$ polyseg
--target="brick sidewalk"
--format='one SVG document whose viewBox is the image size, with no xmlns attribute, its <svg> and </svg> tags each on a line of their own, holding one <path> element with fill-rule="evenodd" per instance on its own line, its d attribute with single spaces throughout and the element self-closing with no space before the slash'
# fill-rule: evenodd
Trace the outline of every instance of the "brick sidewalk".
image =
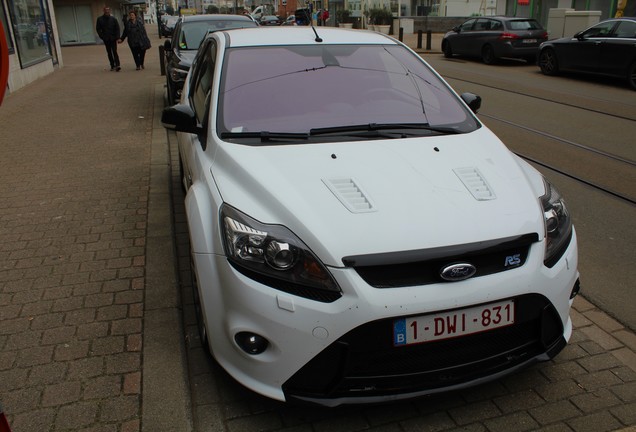
<svg viewBox="0 0 636 432">
<path fill-rule="evenodd" d="M 513 431 L 530 430 L 590 432 L 636 430 L 636 336 L 580 296 L 573 311 L 575 330 L 570 344 L 554 361 L 531 368 L 502 380 L 465 391 L 374 407 L 347 407 L 332 410 L 289 406 L 265 399 L 240 387 L 204 353 L 197 339 L 188 277 L 188 246 L 174 137 L 160 126 L 164 78 L 159 75 L 157 47 L 161 42 L 155 36 L 145 71 L 135 72 L 127 45 L 120 46 L 123 71 L 110 73 L 102 45 L 63 48 L 64 68 L 7 97 L 1 107 L 0 210 L 0 399 L 14 432 L 91 432 L 328 431 Z"/>
<path fill-rule="evenodd" d="M 151 197 L 151 151 L 156 84 L 160 81 L 156 47 L 149 51 L 146 71 L 136 71 L 127 44 L 118 47 L 123 69 L 120 73 L 110 72 L 104 46 L 76 46 L 62 49 L 65 67 L 6 98 L 0 109 L 1 139 L 0 186 L 0 399 L 14 432 L 78 431 L 107 432 L 137 432 L 142 430 L 142 413 L 147 409 L 142 370 L 147 360 L 148 326 L 148 297 L 149 274 L 148 259 L 149 201 Z"/>
</svg>

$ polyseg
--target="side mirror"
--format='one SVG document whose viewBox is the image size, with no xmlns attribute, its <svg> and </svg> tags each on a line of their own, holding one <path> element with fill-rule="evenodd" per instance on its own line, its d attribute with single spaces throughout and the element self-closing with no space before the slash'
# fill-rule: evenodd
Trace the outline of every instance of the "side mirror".
<svg viewBox="0 0 636 432">
<path fill-rule="evenodd" d="M 180 132 L 190 133 L 192 134 L 203 135 L 204 133 L 203 127 L 198 123 L 195 115 L 190 106 L 183 104 L 178 104 L 173 106 L 165 108 L 162 113 L 161 122 L 163 127 Z"/>
<path fill-rule="evenodd" d="M 452 32 L 453 31 L 457 33 L 460 33 L 461 29 L 461 27 L 460 26 L 456 26 L 452 28 Z"/>
<path fill-rule="evenodd" d="M 168 52 L 172 50 L 171 44 L 171 40 L 169 39 L 167 39 L 164 43 L 164 48 L 165 52 Z"/>
<path fill-rule="evenodd" d="M 475 114 L 477 113 L 481 106 L 481 102 L 482 100 L 480 96 L 470 93 L 467 92 L 460 95 L 461 98 Z"/>
</svg>

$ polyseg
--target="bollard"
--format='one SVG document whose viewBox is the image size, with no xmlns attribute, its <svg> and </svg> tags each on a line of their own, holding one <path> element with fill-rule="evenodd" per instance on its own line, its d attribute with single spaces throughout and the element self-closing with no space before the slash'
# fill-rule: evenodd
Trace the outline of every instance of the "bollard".
<svg viewBox="0 0 636 432">
<path fill-rule="evenodd" d="M 426 46 L 426 50 L 431 50 L 431 46 L 432 32 L 433 31 L 429 30 L 427 32 Z"/>
<path fill-rule="evenodd" d="M 422 30 L 418 30 L 417 43 L 417 48 L 420 49 L 422 48 Z"/>
<path fill-rule="evenodd" d="M 161 76 L 164 76 L 166 72 L 165 71 L 165 57 L 164 55 L 165 49 L 163 45 L 161 45 L 157 48 L 159 48 L 159 55 Z"/>
<path fill-rule="evenodd" d="M 403 36 L 404 30 L 401 26 L 399 29 L 399 41 L 402 42 L 403 42 Z"/>
</svg>

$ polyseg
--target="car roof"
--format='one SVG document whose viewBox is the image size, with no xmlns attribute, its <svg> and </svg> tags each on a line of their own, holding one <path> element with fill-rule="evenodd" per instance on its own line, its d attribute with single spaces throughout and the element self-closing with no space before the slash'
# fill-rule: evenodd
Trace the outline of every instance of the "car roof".
<svg viewBox="0 0 636 432">
<path fill-rule="evenodd" d="M 536 21 L 536 19 L 535 18 L 525 17 L 519 17 L 499 16 L 485 16 L 476 18 L 492 18 L 499 19 L 503 21 Z"/>
<path fill-rule="evenodd" d="M 611 17 L 604 20 L 600 21 L 599 22 L 618 21 L 636 21 L 636 17 Z"/>
<path fill-rule="evenodd" d="M 227 20 L 238 21 L 253 21 L 247 17 L 242 15 L 224 14 L 201 14 L 199 15 L 185 15 L 181 17 L 182 22 L 186 23 L 187 22 L 205 21 L 222 20 L 229 21 Z"/>
<path fill-rule="evenodd" d="M 377 44 L 399 44 L 396 40 L 382 34 L 368 31 L 343 29 L 324 27 L 313 28 L 307 26 L 297 27 L 283 26 L 285 27 L 264 27 L 222 31 L 226 35 L 228 47 L 268 46 L 281 45 L 287 46 L 292 45 L 347 44 L 362 45 Z M 321 41 L 316 41 L 316 32 Z"/>
</svg>

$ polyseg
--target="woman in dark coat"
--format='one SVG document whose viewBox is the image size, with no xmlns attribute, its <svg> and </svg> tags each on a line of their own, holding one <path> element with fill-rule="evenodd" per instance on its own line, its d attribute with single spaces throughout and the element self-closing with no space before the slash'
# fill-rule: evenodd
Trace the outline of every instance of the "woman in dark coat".
<svg viewBox="0 0 636 432">
<path fill-rule="evenodd" d="M 151 47 L 151 46 L 143 21 L 139 19 L 134 11 L 128 13 L 128 19 L 124 24 L 124 29 L 119 44 L 127 38 L 136 66 L 136 70 L 144 69 L 144 65 L 145 51 Z"/>
</svg>

